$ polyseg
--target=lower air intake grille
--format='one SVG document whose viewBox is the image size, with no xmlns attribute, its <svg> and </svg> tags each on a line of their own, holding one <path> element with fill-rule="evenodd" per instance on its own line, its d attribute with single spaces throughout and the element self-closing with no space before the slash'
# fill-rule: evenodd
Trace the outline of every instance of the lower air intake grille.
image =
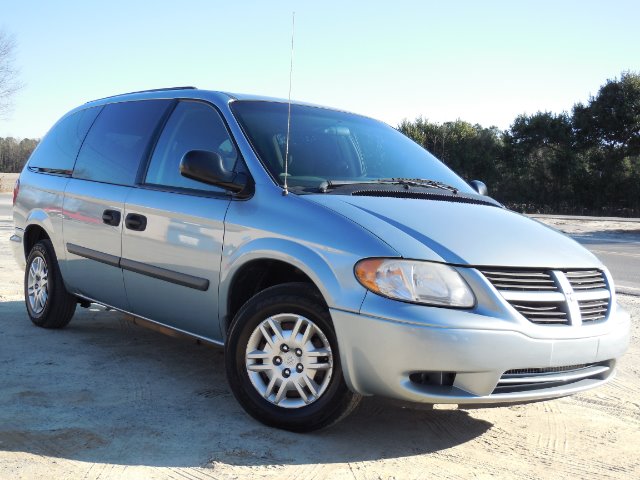
<svg viewBox="0 0 640 480">
<path fill-rule="evenodd" d="M 597 363 L 543 368 L 533 368 L 515 369 L 507 371 L 503 374 L 492 394 L 522 392 L 569 385 L 579 382 L 604 380 L 611 374 L 612 366 L 611 361 Z"/>
</svg>

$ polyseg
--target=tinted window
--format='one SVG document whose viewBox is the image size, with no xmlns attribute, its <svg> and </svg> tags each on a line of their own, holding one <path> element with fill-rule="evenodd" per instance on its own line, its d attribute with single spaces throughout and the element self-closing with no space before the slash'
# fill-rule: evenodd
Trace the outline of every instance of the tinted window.
<svg viewBox="0 0 640 480">
<path fill-rule="evenodd" d="M 29 161 L 29 166 L 60 173 L 71 173 L 81 145 L 89 129 L 102 107 L 94 107 L 76 112 L 61 119 L 42 140 L 32 155 Z"/>
<path fill-rule="evenodd" d="M 219 114 L 211 107 L 200 102 L 184 101 L 178 104 L 166 125 L 156 147 L 149 166 L 146 178 L 146 183 L 174 187 L 215 191 L 221 191 L 222 189 L 189 179 L 182 176 L 179 171 L 179 164 L 184 154 L 191 150 L 205 150 L 219 153 L 223 158 L 225 166 L 231 171 L 234 167 L 238 156 L 235 147 Z"/>
<path fill-rule="evenodd" d="M 78 156 L 73 177 L 115 184 L 128 185 L 134 184 L 137 172 L 141 159 L 148 148 L 154 132 L 161 118 L 170 104 L 171 100 L 148 100 L 144 101 L 111 104 L 104 107 L 87 136 Z"/>
</svg>

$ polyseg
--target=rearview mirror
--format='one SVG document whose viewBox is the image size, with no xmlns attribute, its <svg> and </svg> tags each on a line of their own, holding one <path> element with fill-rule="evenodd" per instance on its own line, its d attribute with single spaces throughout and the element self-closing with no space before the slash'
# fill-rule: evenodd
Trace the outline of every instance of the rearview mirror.
<svg viewBox="0 0 640 480">
<path fill-rule="evenodd" d="M 484 196 L 488 196 L 488 191 L 487 187 L 484 182 L 477 180 L 473 180 L 469 182 L 469 184 L 477 193 Z"/>
<path fill-rule="evenodd" d="M 227 170 L 224 165 L 222 157 L 218 153 L 214 152 L 199 150 L 193 150 L 186 153 L 181 160 L 179 167 L 181 175 L 190 179 L 211 185 L 217 186 L 235 193 L 241 192 L 247 186 L 247 179 L 246 175 Z"/>
</svg>

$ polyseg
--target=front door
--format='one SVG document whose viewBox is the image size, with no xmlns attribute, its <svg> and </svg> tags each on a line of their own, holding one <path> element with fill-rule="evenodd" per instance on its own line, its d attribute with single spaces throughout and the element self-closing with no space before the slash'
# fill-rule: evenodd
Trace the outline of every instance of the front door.
<svg viewBox="0 0 640 480">
<path fill-rule="evenodd" d="M 123 269 L 125 285 L 132 312 L 150 320 L 211 340 L 220 341 L 222 337 L 218 319 L 218 289 L 224 234 L 224 220 L 230 201 L 230 195 L 221 189 L 188 179 L 180 175 L 179 164 L 185 153 L 191 150 L 205 150 L 220 153 L 232 169 L 237 159 L 236 149 L 218 112 L 206 103 L 194 101 L 180 101 L 171 115 L 160 137 L 150 161 L 143 184 L 131 192 L 125 205 L 121 265 Z"/>
</svg>

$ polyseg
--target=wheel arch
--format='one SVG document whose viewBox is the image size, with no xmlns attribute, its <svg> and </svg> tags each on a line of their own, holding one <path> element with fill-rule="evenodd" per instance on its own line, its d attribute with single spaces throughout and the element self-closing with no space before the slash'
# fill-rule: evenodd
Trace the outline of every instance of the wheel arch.
<svg viewBox="0 0 640 480">
<path fill-rule="evenodd" d="M 283 283 L 302 282 L 312 284 L 329 308 L 348 303 L 358 310 L 365 294 L 364 290 L 353 278 L 353 288 L 348 288 L 325 258 L 309 247 L 286 239 L 258 239 L 236 250 L 232 256 L 224 257 L 223 261 L 219 295 L 219 310 L 222 334 L 225 338 L 232 320 L 239 309 L 248 299 L 266 288 Z M 352 264 L 348 262 L 348 269 L 352 270 Z"/>
<path fill-rule="evenodd" d="M 24 257 L 27 258 L 31 250 L 35 244 L 44 239 L 51 240 L 51 236 L 50 234 L 42 223 L 43 222 L 33 222 L 29 223 L 25 229 L 23 239 Z"/>
</svg>

